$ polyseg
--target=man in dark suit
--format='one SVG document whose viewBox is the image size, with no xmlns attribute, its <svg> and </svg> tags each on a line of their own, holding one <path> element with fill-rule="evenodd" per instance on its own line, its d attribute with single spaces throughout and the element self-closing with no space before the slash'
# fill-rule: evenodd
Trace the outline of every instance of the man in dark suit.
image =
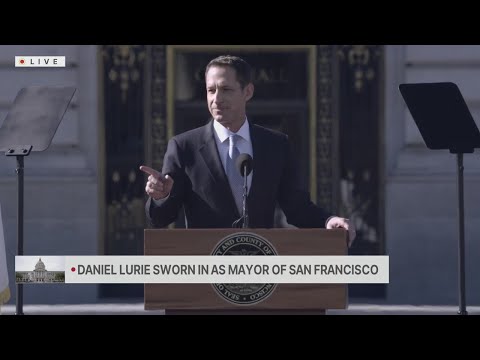
<svg viewBox="0 0 480 360">
<path fill-rule="evenodd" d="M 240 218 L 242 211 L 243 178 L 235 167 L 235 161 L 240 153 L 249 154 L 253 159 L 253 169 L 247 178 L 249 191 L 247 198 L 249 213 L 249 228 L 270 228 L 274 226 L 275 207 L 277 202 L 285 213 L 288 223 L 301 228 L 346 228 L 349 232 L 350 245 L 355 236 L 355 229 L 348 219 L 335 216 L 318 207 L 310 201 L 309 193 L 301 188 L 287 135 L 250 123 L 246 115 L 246 103 L 252 98 L 254 91 L 251 68 L 243 59 L 232 56 L 221 56 L 212 60 L 207 66 L 205 74 L 208 106 L 213 119 L 205 126 L 185 132 L 170 139 L 164 160 L 162 173 L 146 166 L 140 166 L 141 170 L 149 174 L 146 189 L 149 198 L 146 204 L 146 215 L 154 227 L 164 227 L 175 221 L 181 207 L 184 206 L 187 228 L 230 228 L 234 222 Z"/>
</svg>

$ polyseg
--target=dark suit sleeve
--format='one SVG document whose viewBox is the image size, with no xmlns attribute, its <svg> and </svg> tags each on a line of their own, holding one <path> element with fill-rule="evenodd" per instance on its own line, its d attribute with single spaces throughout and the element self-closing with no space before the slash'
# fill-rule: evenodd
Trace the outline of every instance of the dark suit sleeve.
<svg viewBox="0 0 480 360">
<path fill-rule="evenodd" d="M 326 220 L 333 215 L 315 205 L 310 199 L 310 193 L 301 187 L 299 174 L 297 170 L 297 162 L 292 151 L 287 137 L 285 135 L 283 146 L 283 154 L 285 161 L 279 188 L 279 192 L 278 196 L 279 204 L 286 216 L 288 223 L 300 228 L 325 228 Z"/>
<path fill-rule="evenodd" d="M 151 225 L 155 227 L 165 227 L 175 221 L 185 198 L 185 174 L 182 161 L 181 150 L 175 138 L 172 138 L 168 144 L 164 160 L 162 172 L 165 175 L 170 175 L 174 181 L 171 193 L 167 200 L 159 204 L 150 197 L 147 200 L 145 208 L 147 217 Z"/>
</svg>

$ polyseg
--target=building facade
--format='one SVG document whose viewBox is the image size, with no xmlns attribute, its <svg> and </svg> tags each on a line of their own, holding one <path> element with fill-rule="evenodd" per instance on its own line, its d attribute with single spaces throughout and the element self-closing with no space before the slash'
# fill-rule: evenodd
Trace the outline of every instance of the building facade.
<svg viewBox="0 0 480 360">
<path fill-rule="evenodd" d="M 64 271 L 48 271 L 44 263 L 40 257 L 33 270 L 31 271 L 17 271 L 15 275 L 17 283 L 49 283 L 64 282 Z"/>
</svg>

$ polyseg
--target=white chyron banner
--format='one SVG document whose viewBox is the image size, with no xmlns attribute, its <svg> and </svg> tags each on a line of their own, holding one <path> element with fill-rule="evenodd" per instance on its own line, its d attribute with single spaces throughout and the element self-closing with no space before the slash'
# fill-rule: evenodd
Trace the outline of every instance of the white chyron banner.
<svg viewBox="0 0 480 360">
<path fill-rule="evenodd" d="M 65 265 L 65 283 L 377 283 L 389 283 L 389 256 L 66 256 L 64 261 Z"/>
</svg>

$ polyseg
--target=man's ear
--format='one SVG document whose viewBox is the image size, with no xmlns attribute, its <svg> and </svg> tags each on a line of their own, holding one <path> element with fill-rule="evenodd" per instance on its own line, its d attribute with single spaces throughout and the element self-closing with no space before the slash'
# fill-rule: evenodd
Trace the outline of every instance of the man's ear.
<svg viewBox="0 0 480 360">
<path fill-rule="evenodd" d="M 245 88 L 244 90 L 245 94 L 245 100 L 248 101 L 253 97 L 254 91 L 254 85 L 251 83 L 249 83 Z"/>
</svg>

